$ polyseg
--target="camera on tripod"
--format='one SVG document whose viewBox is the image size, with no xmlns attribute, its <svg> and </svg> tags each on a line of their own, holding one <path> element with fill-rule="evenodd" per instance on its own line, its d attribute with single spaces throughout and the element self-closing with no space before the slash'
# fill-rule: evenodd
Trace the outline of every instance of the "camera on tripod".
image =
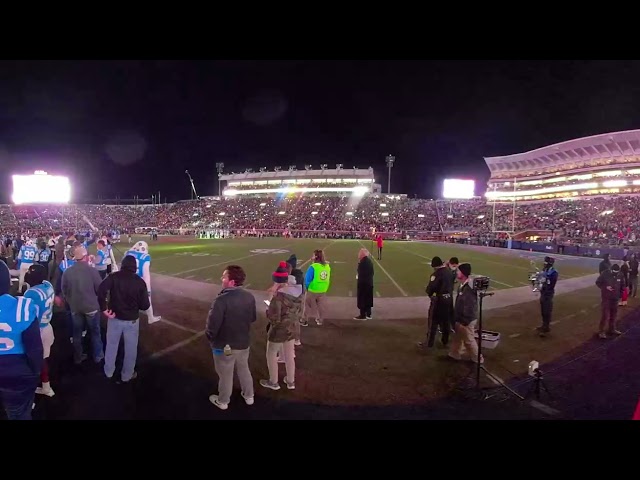
<svg viewBox="0 0 640 480">
<path fill-rule="evenodd" d="M 477 291 L 483 292 L 487 290 L 489 288 L 490 284 L 490 278 L 486 276 L 475 276 L 473 279 L 473 289 Z"/>
</svg>

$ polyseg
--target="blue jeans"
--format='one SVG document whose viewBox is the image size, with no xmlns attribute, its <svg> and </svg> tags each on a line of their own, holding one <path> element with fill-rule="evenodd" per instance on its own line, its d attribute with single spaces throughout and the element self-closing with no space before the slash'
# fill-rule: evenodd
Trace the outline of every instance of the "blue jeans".
<svg viewBox="0 0 640 480">
<path fill-rule="evenodd" d="M 107 377 L 111 378 L 115 371 L 115 363 L 121 336 L 124 336 L 124 359 L 121 374 L 122 381 L 126 382 L 130 380 L 134 372 L 137 358 L 137 353 L 139 333 L 139 320 L 133 321 L 125 321 L 114 318 L 108 320 L 107 325 L 106 346 L 104 372 Z"/>
<path fill-rule="evenodd" d="M 90 338 L 92 349 L 93 359 L 95 363 L 99 363 L 104 357 L 104 352 L 100 329 L 100 311 L 92 313 L 72 313 L 73 321 L 73 342 L 74 362 L 77 364 L 81 363 L 83 350 L 82 345 L 82 333 L 86 322 Z"/>
<path fill-rule="evenodd" d="M 6 413 L 9 420 L 32 420 L 31 413 L 35 395 L 35 390 L 39 383 L 39 376 L 29 376 L 21 379 L 19 383 L 12 382 L 11 386 L 0 386 L 0 397 Z"/>
</svg>

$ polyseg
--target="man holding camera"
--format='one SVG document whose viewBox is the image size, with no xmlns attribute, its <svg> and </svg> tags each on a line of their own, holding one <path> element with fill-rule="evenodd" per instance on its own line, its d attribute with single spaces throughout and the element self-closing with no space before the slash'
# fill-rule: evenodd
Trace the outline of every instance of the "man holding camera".
<svg viewBox="0 0 640 480">
<path fill-rule="evenodd" d="M 432 260 L 431 265 L 434 269 L 427 287 L 426 292 L 431 301 L 429 310 L 426 341 L 418 344 L 420 348 L 432 348 L 439 328 L 441 332 L 443 345 L 447 345 L 449 340 L 450 326 L 450 312 L 453 307 L 452 292 L 453 294 L 453 283 L 451 270 L 445 266 L 441 258 L 436 256 Z"/>
<path fill-rule="evenodd" d="M 460 284 L 457 293 L 454 311 L 455 331 L 448 356 L 453 359 L 458 360 L 463 360 L 463 355 L 465 360 L 470 360 L 476 364 L 478 361 L 478 345 L 475 336 L 475 329 L 477 322 L 478 310 L 477 293 L 470 278 L 471 272 L 471 265 L 468 263 L 463 263 L 458 266 L 457 278 Z M 484 363 L 484 358 L 480 356 L 480 363 Z"/>
<path fill-rule="evenodd" d="M 553 307 L 553 300 L 555 292 L 555 288 L 558 278 L 558 273 L 553 266 L 555 262 L 554 258 L 547 256 L 544 259 L 543 275 L 544 273 L 544 282 L 541 287 L 540 292 L 540 298 L 542 321 L 542 325 L 536 329 L 541 337 L 545 337 L 550 331 L 550 325 Z"/>
</svg>

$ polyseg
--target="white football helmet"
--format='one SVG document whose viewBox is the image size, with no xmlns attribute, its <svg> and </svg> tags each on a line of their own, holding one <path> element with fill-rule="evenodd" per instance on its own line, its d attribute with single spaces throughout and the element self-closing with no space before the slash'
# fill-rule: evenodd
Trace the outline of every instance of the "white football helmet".
<svg viewBox="0 0 640 480">
<path fill-rule="evenodd" d="M 138 252 L 144 253 L 148 253 L 148 245 L 146 242 L 142 241 L 138 241 L 133 247 L 132 249 Z"/>
</svg>

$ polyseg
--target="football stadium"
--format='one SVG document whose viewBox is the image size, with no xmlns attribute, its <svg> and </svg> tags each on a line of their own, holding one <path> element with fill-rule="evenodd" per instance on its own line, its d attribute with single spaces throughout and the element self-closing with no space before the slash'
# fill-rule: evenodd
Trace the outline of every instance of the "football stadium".
<svg viewBox="0 0 640 480">
<path fill-rule="evenodd" d="M 602 347 L 602 339 L 595 339 L 600 313 L 600 292 L 594 284 L 604 254 L 619 264 L 636 250 L 636 238 L 632 228 L 639 208 L 635 178 L 640 172 L 640 134 L 640 130 L 578 139 L 520 154 L 485 159 L 491 173 L 485 198 L 475 193 L 473 181 L 445 180 L 444 199 L 419 199 L 400 194 L 384 193 L 373 169 L 312 167 L 220 173 L 219 180 L 225 184 L 221 196 L 199 197 L 170 204 L 109 205 L 71 204 L 69 180 L 42 172 L 14 177 L 14 204 L 0 206 L 0 231 L 7 246 L 19 238 L 26 242 L 85 242 L 93 262 L 97 255 L 95 239 L 108 238 L 118 264 L 130 248 L 144 241 L 150 258 L 152 305 L 161 320 L 155 323 L 141 322 L 138 364 L 142 376 L 137 382 L 168 404 L 179 402 L 183 391 L 200 398 L 194 407 L 173 414 L 144 398 L 145 411 L 134 418 L 218 418 L 207 406 L 207 392 L 217 382 L 204 329 L 211 301 L 221 290 L 221 278 L 228 265 L 241 264 L 246 274 L 245 288 L 254 295 L 258 313 L 256 333 L 266 329 L 265 311 L 274 270 L 286 260 L 305 272 L 312 263 L 314 251 L 322 250 L 332 270 L 324 323 L 300 329 L 301 345 L 296 347 L 297 387 L 294 392 L 255 391 L 267 403 L 252 417 L 240 406 L 236 418 L 277 418 L 281 403 L 299 405 L 298 418 L 315 418 L 319 410 L 309 413 L 305 406 L 313 405 L 335 409 L 357 407 L 365 412 L 394 405 L 409 409 L 444 401 L 476 374 L 473 363 L 445 363 L 446 349 L 440 344 L 426 351 L 415 346 L 425 335 L 429 304 L 425 289 L 433 273 L 432 260 L 457 258 L 473 265 L 473 277 L 489 277 L 489 286 L 483 304 L 483 331 L 499 335 L 483 340 L 483 355 L 492 375 L 482 379 L 484 392 L 518 387 L 523 398 L 531 385 L 531 360 L 544 365 L 572 361 Z M 77 400 L 72 413 L 62 413 L 65 395 L 89 396 L 62 373 L 69 367 L 71 346 L 62 308 L 57 306 L 52 324 L 56 334 L 52 364 L 53 397 L 37 396 L 35 412 L 42 418 L 100 418 L 99 405 L 110 400 L 108 395 L 90 408 Z M 559 274 L 553 311 L 552 333 L 541 340 L 536 329 L 540 323 L 540 294 L 531 281 L 550 255 Z M 369 250 L 375 271 L 371 319 L 356 320 L 358 255 L 362 248 Z M 255 377 L 268 378 L 263 356 L 258 352 L 249 359 Z M 628 328 L 626 317 L 638 305 L 635 296 L 619 309 L 620 329 Z M 561 412 L 545 405 L 543 409 L 526 408 L 525 418 L 552 416 Z M 13 292 L 18 296 L 17 252 L 5 258 L 14 277 Z M 255 334 L 251 350 L 262 353 L 266 347 L 265 335 Z M 51 279 L 60 274 L 51 263 Z"/>
</svg>

